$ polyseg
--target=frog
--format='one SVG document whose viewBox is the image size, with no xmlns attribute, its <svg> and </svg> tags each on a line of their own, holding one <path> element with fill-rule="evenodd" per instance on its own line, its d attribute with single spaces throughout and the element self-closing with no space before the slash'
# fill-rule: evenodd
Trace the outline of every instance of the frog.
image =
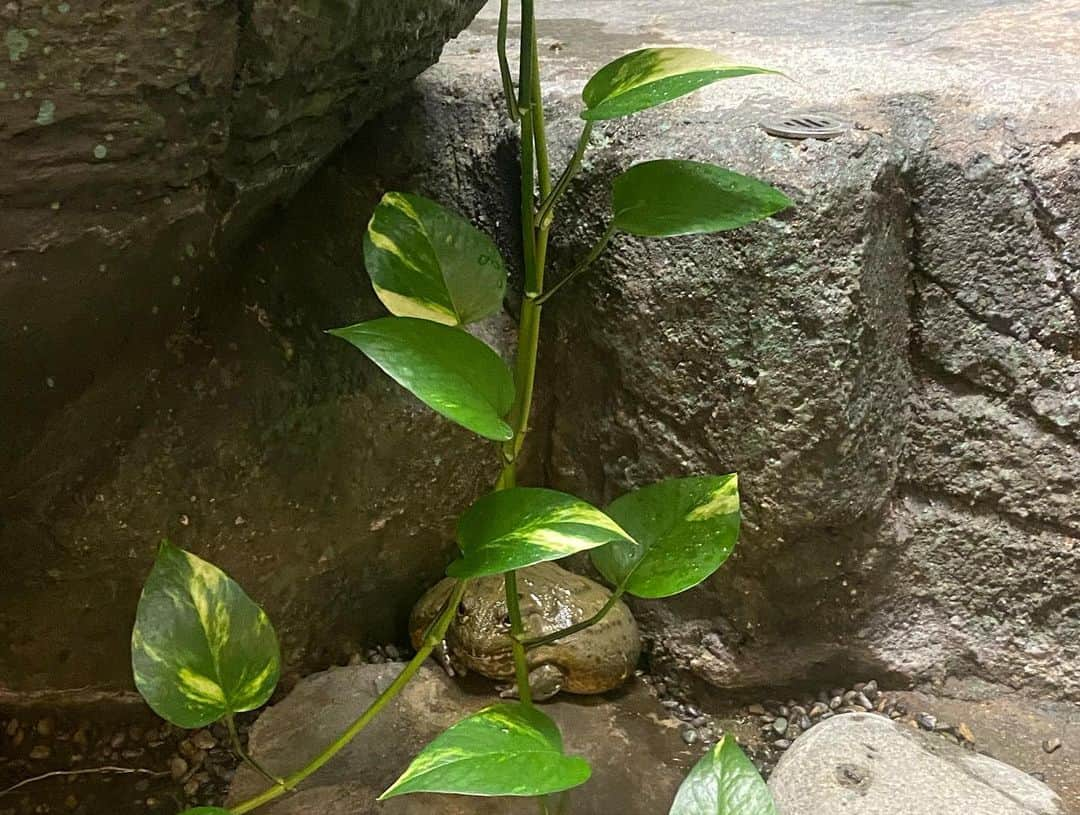
<svg viewBox="0 0 1080 815">
<path fill-rule="evenodd" d="M 533 700 L 546 701 L 562 691 L 584 695 L 604 693 L 620 686 L 634 673 L 641 650 L 640 630 L 629 608 L 620 598 L 597 624 L 527 651 L 528 683 Z M 449 674 L 472 671 L 493 680 L 513 680 L 515 673 L 509 617 L 502 574 L 471 579 L 443 641 L 436 650 Z M 611 598 L 611 592 L 600 584 L 549 561 L 517 570 L 517 585 L 525 638 L 542 637 L 593 617 Z M 409 625 L 412 644 L 419 649 L 431 623 L 441 613 L 457 581 L 446 578 L 428 590 L 414 606 Z M 516 697 L 516 687 L 503 687 L 501 696 Z"/>
</svg>

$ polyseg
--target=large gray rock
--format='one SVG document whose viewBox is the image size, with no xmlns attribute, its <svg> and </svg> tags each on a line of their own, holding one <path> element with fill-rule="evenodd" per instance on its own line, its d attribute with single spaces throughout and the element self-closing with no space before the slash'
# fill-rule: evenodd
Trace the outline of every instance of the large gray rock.
<svg viewBox="0 0 1080 815">
<path fill-rule="evenodd" d="M 768 782 L 780 815 L 936 815 L 968 812 L 980 815 L 1067 815 L 1059 797 L 1047 786 L 1031 776 L 997 760 L 976 754 L 944 738 L 911 729 L 881 716 L 854 714 L 835 717 L 818 725 L 798 739 L 782 757 Z"/>
<path fill-rule="evenodd" d="M 866 671 L 903 680 L 941 680 L 951 673 L 974 674 L 1009 688 L 1080 699 L 1080 526 L 1080 434 L 1080 275 L 1076 261 L 1080 223 L 1080 91 L 1062 78 L 1076 24 L 1074 3 L 875 4 L 853 10 L 826 3 L 720 6 L 704 19 L 691 0 L 668 0 L 656 16 L 651 8 L 552 1 L 544 5 L 548 73 L 554 76 L 556 154 L 566 155 L 576 131 L 575 96 L 590 66 L 643 41 L 705 44 L 739 59 L 777 65 L 800 80 L 797 87 L 761 78 L 722 84 L 659 111 L 603 127 L 594 157 L 565 210 L 587 223 L 556 234 L 555 269 L 588 245 L 608 211 L 604 188 L 613 172 L 638 158 L 673 155 L 716 161 L 776 182 L 795 199 L 796 209 L 734 235 L 655 242 L 619 237 L 591 276 L 552 304 L 543 393 L 551 393 L 548 473 L 554 485 L 604 502 L 638 485 L 671 475 L 739 469 L 747 520 L 739 551 L 714 579 L 684 596 L 636 606 L 651 637 L 653 662 L 721 688 L 772 685 Z M 768 139 L 755 126 L 766 113 L 825 108 L 854 120 L 860 129 L 831 142 L 798 144 Z"/>
<path fill-rule="evenodd" d="M 415 679 L 349 746 L 302 785 L 298 793 L 266 807 L 266 815 L 362 815 L 376 812 L 391 815 L 536 813 L 536 802 L 529 799 L 492 799 L 426 795 L 403 796 L 377 806 L 374 799 L 393 782 L 425 745 L 450 725 L 497 700 L 489 683 L 465 690 L 434 666 L 423 667 Z M 572 811 L 584 815 L 618 812 L 627 815 L 656 815 L 667 810 L 684 775 L 701 753 L 688 748 L 679 735 L 678 722 L 670 718 L 642 684 L 633 682 L 621 691 L 601 697 L 571 697 L 564 694 L 541 707 L 560 727 L 567 752 L 587 757 L 594 771 L 589 781 L 571 794 Z M 255 757 L 275 774 L 295 770 L 338 736 L 400 671 L 400 663 L 336 669 L 304 679 L 286 699 L 263 714 L 253 728 L 249 743 Z M 233 806 L 265 788 L 265 781 L 245 767 L 238 772 L 228 799 Z"/>
<path fill-rule="evenodd" d="M 435 415 L 397 386 L 355 350 L 322 330 L 382 315 L 361 264 L 363 228 L 385 188 L 411 189 L 436 196 L 474 217 L 496 211 L 501 138 L 493 95 L 444 74 L 396 108 L 317 173 L 315 180 L 236 253 L 226 272 L 230 284 L 214 286 L 198 302 L 199 314 L 160 346 L 142 345 L 135 357 L 105 368 L 71 408 L 46 426 L 17 467 L 1 470 L 0 692 L 130 687 L 130 629 L 139 592 L 162 536 L 209 558 L 233 575 L 267 609 L 278 631 L 291 674 L 346 661 L 361 645 L 404 640 L 409 611 L 415 599 L 441 576 L 453 547 L 456 516 L 493 483 L 499 464 L 493 446 Z M 503 350 L 512 346 L 512 321 L 498 316 L 483 327 L 487 339 Z M 462 133 L 469 133 L 468 152 L 461 151 Z"/>
<path fill-rule="evenodd" d="M 327 3 L 316 0 L 188 0 L 167 4 L 146 0 L 48 2 L 29 0 L 0 7 L 0 203 L 0 370 L 4 370 L 4 397 L 0 402 L 0 470 L 15 471 L 56 417 L 106 376 L 117 353 L 136 357 L 130 364 L 146 364 L 135 350 L 161 341 L 200 311 L 200 288 L 225 273 L 215 259 L 249 233 L 252 221 L 299 187 L 334 149 L 404 91 L 412 79 L 437 59 L 445 41 L 467 25 L 483 0 L 385 0 Z M 3 496 L 27 486 L 4 478 Z M 90 422 L 87 433 L 103 433 L 103 424 Z"/>
</svg>

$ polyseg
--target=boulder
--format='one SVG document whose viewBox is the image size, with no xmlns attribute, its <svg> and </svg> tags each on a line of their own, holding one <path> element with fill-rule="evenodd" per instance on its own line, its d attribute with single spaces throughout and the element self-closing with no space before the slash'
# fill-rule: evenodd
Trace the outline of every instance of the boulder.
<svg viewBox="0 0 1080 815">
<path fill-rule="evenodd" d="M 411 795 L 376 804 L 374 799 L 393 782 L 426 744 L 450 725 L 498 699 L 489 683 L 465 689 L 436 667 L 428 666 L 333 760 L 310 777 L 297 792 L 264 808 L 267 815 L 362 815 L 376 812 L 391 815 L 536 813 L 536 802 L 530 799 Z M 677 721 L 669 717 L 643 685 L 634 681 L 619 692 L 595 697 L 574 697 L 563 694 L 540 708 L 559 725 L 568 753 L 586 756 L 594 771 L 589 781 L 571 793 L 571 811 L 585 815 L 618 812 L 628 815 L 654 815 L 667 810 L 684 775 L 700 756 L 700 749 L 687 747 L 680 736 Z M 256 759 L 274 773 L 293 771 L 338 736 L 401 670 L 400 663 L 340 668 L 306 678 L 283 701 L 266 711 L 253 728 L 249 745 Z M 247 768 L 240 768 L 229 794 L 231 807 L 266 788 L 264 780 Z"/>
<path fill-rule="evenodd" d="M 917 815 L 970 812 L 982 815 L 1067 815 L 1056 794 L 1042 782 L 1002 762 L 961 747 L 938 735 L 921 732 L 876 715 L 854 714 L 829 718 L 800 737 L 781 759 L 768 781 L 780 815 Z"/>
<path fill-rule="evenodd" d="M 50 420 L 111 373 L 113 359 L 159 343 L 199 311 L 203 287 L 226 274 L 217 259 L 249 234 L 254 221 L 301 186 L 332 151 L 401 94 L 416 75 L 437 60 L 444 43 L 468 24 L 483 0 L 384 0 L 332 3 L 315 0 L 188 0 L 164 5 L 150 0 L 48 2 L 29 0 L 0 8 L 4 46 L 0 55 L 0 346 L 5 392 L 0 404 L 0 469 L 19 474 L 23 457 L 34 452 Z M 103 423 L 90 422 L 88 431 L 103 432 Z M 17 489 L 5 478 L 4 497 Z"/>
</svg>

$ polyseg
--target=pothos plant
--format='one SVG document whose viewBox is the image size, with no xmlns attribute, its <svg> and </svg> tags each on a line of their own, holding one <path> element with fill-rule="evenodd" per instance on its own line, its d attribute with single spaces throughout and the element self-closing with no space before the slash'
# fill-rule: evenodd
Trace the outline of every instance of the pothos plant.
<svg viewBox="0 0 1080 815">
<path fill-rule="evenodd" d="M 729 556 L 737 540 L 740 514 L 735 474 L 670 479 L 623 495 L 603 510 L 561 491 L 517 485 L 517 471 L 529 428 L 543 305 L 596 262 L 616 233 L 660 237 L 720 232 L 765 218 L 791 205 L 784 195 L 765 183 L 711 164 L 669 159 L 638 163 L 613 179 L 612 216 L 596 244 L 552 285 L 546 275 L 549 237 L 561 200 L 578 172 L 597 124 L 654 107 L 720 80 L 773 71 L 726 62 L 710 52 L 691 48 L 649 48 L 625 55 L 600 69 L 583 88 L 582 133 L 567 167 L 556 180 L 551 173 L 541 90 L 533 0 L 521 1 L 519 75 L 515 87 L 507 55 L 508 0 L 502 0 L 497 53 L 509 115 L 520 131 L 523 296 L 513 371 L 498 353 L 465 329 L 502 308 L 508 268 L 490 238 L 433 200 L 394 191 L 382 197 L 367 228 L 363 255 L 375 292 L 392 315 L 333 330 L 434 411 L 497 445 L 501 468 L 490 491 L 462 515 L 456 533 L 461 555 L 446 568 L 457 584 L 411 659 L 388 688 L 332 744 L 291 774 L 279 778 L 246 755 L 236 735 L 234 715 L 266 703 L 280 678 L 280 652 L 275 632 L 265 613 L 221 569 L 164 542 L 142 593 L 132 640 L 134 682 L 152 709 L 182 728 L 198 728 L 223 719 L 238 753 L 268 781 L 264 791 L 230 809 L 190 809 L 187 815 L 242 815 L 289 792 L 339 752 L 400 692 L 443 639 L 471 579 L 503 575 L 518 700 L 491 705 L 453 725 L 426 747 L 381 798 L 424 792 L 485 796 L 534 796 L 548 813 L 549 797 L 587 782 L 591 770 L 585 758 L 565 754 L 557 725 L 531 700 L 527 651 L 595 624 L 624 595 L 660 599 L 687 590 L 711 575 Z M 611 599 L 593 618 L 539 639 L 525 638 L 515 572 L 584 551 L 613 589 Z M 669 815 L 775 815 L 771 798 L 752 764 L 727 735 L 699 761 L 679 790 Z"/>
</svg>

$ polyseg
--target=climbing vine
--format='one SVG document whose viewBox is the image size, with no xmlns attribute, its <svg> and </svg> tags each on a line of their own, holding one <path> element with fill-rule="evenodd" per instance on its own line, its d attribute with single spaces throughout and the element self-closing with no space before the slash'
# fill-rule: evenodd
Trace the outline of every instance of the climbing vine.
<svg viewBox="0 0 1080 815">
<path fill-rule="evenodd" d="M 536 797 L 544 814 L 552 805 L 550 797 L 586 782 L 591 772 L 586 759 L 566 754 L 557 725 L 532 701 L 528 651 L 596 624 L 625 594 L 649 599 L 671 596 L 697 585 L 723 564 L 736 544 L 739 528 L 738 480 L 734 474 L 670 479 L 623 495 L 603 510 L 564 492 L 516 483 L 533 404 L 543 306 L 588 271 L 619 233 L 642 237 L 666 237 L 731 230 L 769 216 L 791 205 L 784 195 L 765 183 L 708 163 L 669 159 L 637 163 L 613 179 L 611 217 L 596 243 L 552 284 L 548 278 L 548 243 L 563 197 L 581 167 L 595 129 L 608 120 L 634 115 L 720 80 L 772 71 L 725 62 L 711 52 L 690 48 L 649 48 L 625 55 L 600 69 L 583 88 L 581 134 L 571 159 L 557 178 L 550 169 L 533 0 L 522 0 L 517 82 L 507 52 L 508 4 L 503 0 L 496 41 L 506 108 L 520 135 L 523 294 L 514 366 L 464 328 L 501 310 L 507 283 L 507 265 L 490 238 L 436 201 L 400 191 L 384 195 L 367 226 L 363 257 L 376 294 L 391 315 L 328 332 L 353 345 L 395 381 L 436 412 L 497 445 L 501 462 L 491 490 L 465 511 L 458 524 L 459 557 L 446 568 L 454 587 L 420 641 L 416 654 L 368 709 L 325 749 L 288 776 L 276 777 L 243 751 L 232 718 L 267 703 L 280 677 L 280 652 L 274 629 L 264 612 L 221 570 L 192 554 L 163 542 L 141 597 L 131 643 L 135 684 L 154 711 L 179 727 L 196 728 L 224 719 L 238 755 L 266 779 L 266 790 L 228 810 L 202 807 L 186 815 L 242 815 L 288 793 L 340 751 L 406 686 L 446 634 L 471 579 L 502 575 L 510 626 L 507 646 L 514 658 L 517 700 L 494 704 L 456 723 L 430 743 L 380 798 L 427 791 L 463 795 Z M 585 551 L 612 589 L 610 599 L 592 618 L 530 640 L 523 625 L 517 585 L 517 570 Z M 679 790 L 669 815 L 775 815 L 771 799 L 756 770 L 730 737 L 725 737 L 701 759 Z"/>
</svg>

